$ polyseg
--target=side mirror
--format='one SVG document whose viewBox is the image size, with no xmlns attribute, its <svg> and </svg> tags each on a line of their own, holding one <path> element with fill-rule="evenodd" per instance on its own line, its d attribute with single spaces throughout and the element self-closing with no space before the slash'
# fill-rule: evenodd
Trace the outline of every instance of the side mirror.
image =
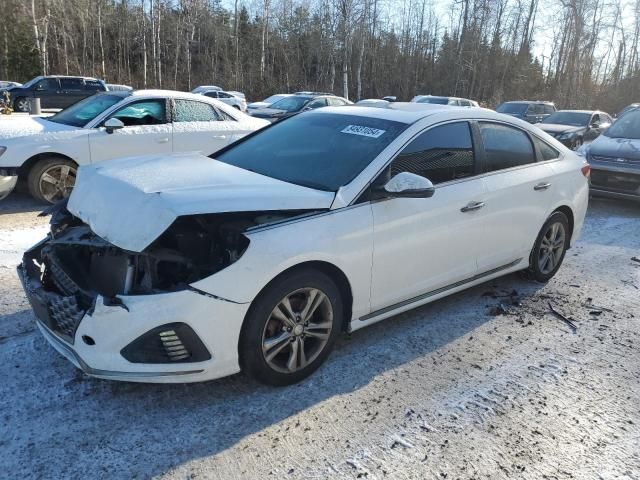
<svg viewBox="0 0 640 480">
<path fill-rule="evenodd" d="M 435 188 L 430 180 L 415 174 L 407 172 L 400 172 L 392 178 L 383 186 L 376 189 L 377 191 L 385 196 L 395 198 L 427 198 L 432 197 L 435 192 Z"/>
<path fill-rule="evenodd" d="M 116 118 L 109 118 L 109 119 L 105 121 L 104 126 L 108 134 L 112 134 L 116 130 L 124 128 L 124 123 L 120 120 Z"/>
</svg>

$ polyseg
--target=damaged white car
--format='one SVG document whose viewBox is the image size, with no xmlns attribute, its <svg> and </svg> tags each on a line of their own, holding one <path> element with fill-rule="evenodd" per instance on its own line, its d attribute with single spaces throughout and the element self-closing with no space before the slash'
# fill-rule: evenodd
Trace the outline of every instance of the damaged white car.
<svg viewBox="0 0 640 480">
<path fill-rule="evenodd" d="M 80 169 L 78 183 L 67 203 L 51 207 L 51 235 L 25 253 L 19 273 L 43 335 L 53 346 L 84 372 L 100 378 L 155 382 L 188 382 L 214 379 L 241 371 L 267 384 L 284 385 L 306 378 L 325 360 L 340 333 L 354 330 L 509 272 L 526 269 L 539 282 L 553 277 L 580 231 L 587 206 L 589 166 L 580 157 L 532 125 L 486 110 L 394 104 L 385 109 L 357 107 L 327 108 L 304 113 L 252 134 L 215 154 L 215 159 L 193 154 L 122 159 Z"/>
<path fill-rule="evenodd" d="M 52 203 L 68 196 L 74 186 L 78 167 L 124 156 L 194 151 L 209 155 L 239 138 L 268 124 L 265 120 L 255 119 L 213 99 L 182 92 L 155 90 L 103 92 L 85 99 L 50 117 L 27 117 L 4 122 L 0 126 L 0 199 L 9 194 L 20 177 L 24 180 L 32 197 Z"/>
</svg>

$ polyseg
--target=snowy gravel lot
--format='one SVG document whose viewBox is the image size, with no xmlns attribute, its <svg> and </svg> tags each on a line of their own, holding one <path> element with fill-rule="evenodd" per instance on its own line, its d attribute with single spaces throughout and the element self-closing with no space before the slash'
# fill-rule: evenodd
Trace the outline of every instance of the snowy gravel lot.
<svg viewBox="0 0 640 480">
<path fill-rule="evenodd" d="M 581 241 L 570 251 L 558 275 L 546 285 L 530 283 L 514 275 L 495 280 L 343 338 L 325 365 L 313 376 L 299 385 L 277 389 L 257 385 L 241 375 L 201 384 L 177 385 L 146 385 L 95 380 L 84 375 L 50 348 L 38 332 L 14 270 L 23 249 L 44 235 L 46 219 L 36 217 L 40 207 L 24 196 L 14 195 L 0 203 L 0 449 L 1 478 L 122 478 L 309 479 L 313 478 L 420 479 L 640 479 L 640 261 L 631 259 L 640 257 L 640 205 L 592 198 Z M 576 323 L 576 330 L 549 313 L 549 303 Z"/>
</svg>

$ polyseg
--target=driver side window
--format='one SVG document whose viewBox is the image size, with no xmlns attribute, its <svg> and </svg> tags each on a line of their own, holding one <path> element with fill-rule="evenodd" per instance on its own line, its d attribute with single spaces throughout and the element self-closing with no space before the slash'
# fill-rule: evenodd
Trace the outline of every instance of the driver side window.
<svg viewBox="0 0 640 480">
<path fill-rule="evenodd" d="M 323 98 L 321 99 L 317 99 L 312 101 L 308 104 L 307 104 L 306 108 L 313 109 L 323 107 L 327 105 L 327 100 Z"/>
<path fill-rule="evenodd" d="M 432 128 L 422 133 L 409 144 L 403 150 L 392 162 L 390 166 L 389 179 L 401 172 L 408 172 L 423 176 L 431 181 L 434 185 L 449 181 L 472 176 L 475 174 L 475 158 L 469 122 L 454 122 Z"/>
<path fill-rule="evenodd" d="M 109 118 L 116 118 L 123 122 L 124 126 L 138 126 L 168 124 L 166 116 L 166 103 L 164 99 L 158 99 L 156 100 L 143 100 L 131 103 L 123 107 L 112 114 Z"/>
</svg>

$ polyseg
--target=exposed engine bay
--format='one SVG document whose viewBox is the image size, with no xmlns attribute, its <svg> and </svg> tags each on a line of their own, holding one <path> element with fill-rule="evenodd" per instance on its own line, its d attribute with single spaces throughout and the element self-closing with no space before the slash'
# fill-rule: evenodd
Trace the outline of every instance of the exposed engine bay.
<svg viewBox="0 0 640 480">
<path fill-rule="evenodd" d="M 31 251 L 32 258 L 40 267 L 42 274 L 42 283 L 45 288 L 68 295 L 73 293 L 74 288 L 110 299 L 118 295 L 139 295 L 168 292 L 184 289 L 190 284 L 213 274 L 232 264 L 240 258 L 249 245 L 249 240 L 244 234 L 248 229 L 262 225 L 276 223 L 308 212 L 301 211 L 257 212 L 240 212 L 192 215 L 177 218 L 167 230 L 142 252 L 131 252 L 115 246 L 93 233 L 89 227 L 61 206 L 42 213 L 52 213 L 50 238 Z"/>
</svg>

